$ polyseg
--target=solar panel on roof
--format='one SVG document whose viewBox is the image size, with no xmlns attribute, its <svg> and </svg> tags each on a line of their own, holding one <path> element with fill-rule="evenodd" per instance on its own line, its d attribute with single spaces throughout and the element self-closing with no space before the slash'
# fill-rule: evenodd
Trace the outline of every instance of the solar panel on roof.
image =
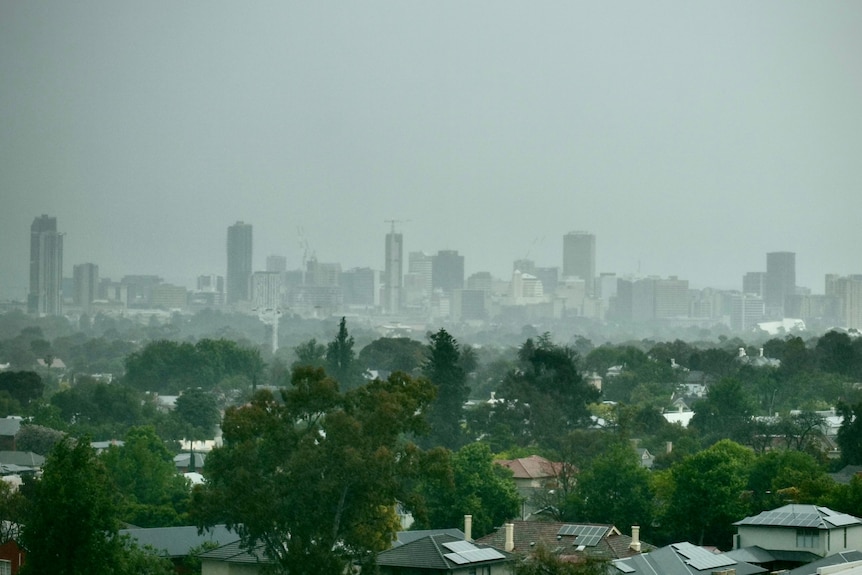
<svg viewBox="0 0 862 575">
<path fill-rule="evenodd" d="M 442 545 L 448 549 L 453 552 L 458 553 L 465 551 L 470 551 L 478 549 L 475 545 L 467 541 L 453 541 L 441 543 Z"/>
<path fill-rule="evenodd" d="M 445 558 L 457 564 L 464 564 L 469 563 L 469 560 L 464 557 L 458 553 L 451 553 L 443 554 Z"/>
<path fill-rule="evenodd" d="M 687 558 L 686 563 L 698 570 L 707 570 L 736 564 L 736 561 L 722 554 L 715 554 L 704 549 L 688 543 L 681 543 L 679 544 L 673 544 L 672 547 L 677 550 L 679 554 Z"/>
<path fill-rule="evenodd" d="M 629 566 L 628 564 L 621 561 L 616 561 L 612 563 L 618 570 L 624 573 L 632 573 L 636 571 L 633 567 Z"/>
<path fill-rule="evenodd" d="M 859 523 L 859 519 L 850 515 L 844 514 L 835 514 L 827 517 L 826 520 L 830 523 L 835 526 L 843 526 L 855 524 Z"/>
<path fill-rule="evenodd" d="M 486 549 L 477 549 L 473 551 L 469 551 L 461 552 L 460 555 L 465 558 L 471 563 L 476 562 L 505 558 L 505 556 L 493 549 L 484 548 Z"/>
</svg>

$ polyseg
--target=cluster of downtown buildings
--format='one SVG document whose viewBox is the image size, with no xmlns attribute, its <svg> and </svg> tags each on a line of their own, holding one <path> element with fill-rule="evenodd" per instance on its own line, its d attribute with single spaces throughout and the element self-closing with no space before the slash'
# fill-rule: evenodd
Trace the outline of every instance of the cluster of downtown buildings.
<svg viewBox="0 0 862 575">
<path fill-rule="evenodd" d="M 286 256 L 267 256 L 265 270 L 253 270 L 253 225 L 241 221 L 227 228 L 226 274 L 199 275 L 195 289 L 170 284 L 153 275 L 127 275 L 117 282 L 100 277 L 95 263 L 74 264 L 72 278 L 63 278 L 63 234 L 58 231 L 56 217 L 40 216 L 31 225 L 30 285 L 27 312 L 40 315 L 125 312 L 131 310 L 195 311 L 209 307 L 251 313 L 276 309 L 310 318 L 340 315 L 368 316 L 405 324 L 511 322 L 517 324 L 581 318 L 625 324 L 651 324 L 711 327 L 722 322 L 735 331 L 746 331 L 763 322 L 795 319 L 825 327 L 862 328 L 862 275 L 844 276 L 826 275 L 824 295 L 817 295 L 796 285 L 796 260 L 794 252 L 766 253 L 766 270 L 744 274 L 741 290 L 691 289 L 687 280 L 676 277 L 620 277 L 613 273 L 596 273 L 596 237 L 588 232 L 571 232 L 563 236 L 563 266 L 540 267 L 530 259 L 515 260 L 511 277 L 501 279 L 481 271 L 465 277 L 464 256 L 452 249 L 431 253 L 411 251 L 404 260 L 404 236 L 395 230 L 395 220 L 384 241 L 384 269 L 358 268 L 343 270 L 340 264 L 321 262 L 306 248 L 301 269 L 287 270 Z"/>
</svg>

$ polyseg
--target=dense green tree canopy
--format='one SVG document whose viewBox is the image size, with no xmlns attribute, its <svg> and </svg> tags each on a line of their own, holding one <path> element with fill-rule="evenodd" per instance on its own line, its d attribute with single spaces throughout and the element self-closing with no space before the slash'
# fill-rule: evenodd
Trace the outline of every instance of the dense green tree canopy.
<svg viewBox="0 0 862 575">
<path fill-rule="evenodd" d="M 250 404 L 226 410 L 223 426 L 224 446 L 210 453 L 205 472 L 208 481 L 195 497 L 195 508 L 199 524 L 225 523 L 238 529 L 245 549 L 260 546 L 285 574 L 339 573 L 350 560 L 366 561 L 389 546 L 398 524 L 394 511 L 395 501 L 409 501 L 416 496 L 408 489 L 422 455 L 413 445 L 403 441 L 404 434 L 423 433 L 425 426 L 421 413 L 434 394 L 429 382 L 394 373 L 387 381 L 376 380 L 346 393 L 339 392 L 337 384 L 320 369 L 300 368 L 293 373 L 291 388 L 283 392 L 281 403 L 265 390 L 258 393 Z"/>
<path fill-rule="evenodd" d="M 128 428 L 146 423 L 156 417 L 156 409 L 151 399 L 135 390 L 121 384 L 109 384 L 85 378 L 73 387 L 59 392 L 51 397 L 51 404 L 59 409 L 59 417 L 69 429 L 77 435 L 89 434 L 97 440 L 108 440 L 123 436 Z"/>
<path fill-rule="evenodd" d="M 400 371 L 411 373 L 422 365 L 426 356 L 426 348 L 421 342 L 405 337 L 385 337 L 374 340 L 363 348 L 359 353 L 358 360 L 363 367 L 367 369 L 387 372 Z"/>
<path fill-rule="evenodd" d="M 662 489 L 657 494 L 658 501 L 663 507 L 658 524 L 676 540 L 686 540 L 699 545 L 715 545 L 722 549 L 731 549 L 733 530 L 732 523 L 745 517 L 749 510 L 746 500 L 749 473 L 755 457 L 751 450 L 729 440 L 722 440 L 705 450 L 687 457 L 670 468 Z"/>
<path fill-rule="evenodd" d="M 116 566 L 123 563 L 124 546 L 118 534 L 117 508 L 119 495 L 108 474 L 87 441 L 66 440 L 57 444 L 47 459 L 41 479 L 25 485 L 28 504 L 21 533 L 21 543 L 27 551 L 27 560 L 21 572 L 25 575 L 38 575 L 49 573 L 60 575 L 105 575 L 118 573 Z"/>
<path fill-rule="evenodd" d="M 250 380 L 254 380 L 262 369 L 262 362 L 259 350 L 240 346 L 235 342 L 224 339 L 203 339 L 195 344 L 165 340 L 156 341 L 148 344 L 140 351 L 130 354 L 126 359 L 126 372 L 124 383 L 141 391 L 149 391 L 167 394 L 178 394 L 181 390 L 198 387 L 209 390 L 217 386 L 224 380 L 238 375 L 245 376 Z"/>
<path fill-rule="evenodd" d="M 473 537 L 480 537 L 491 532 L 504 522 L 518 516 L 521 500 L 516 490 L 511 471 L 494 463 L 494 458 L 488 446 L 482 443 L 470 443 L 450 455 L 451 472 L 443 477 L 433 477 L 421 482 L 419 489 L 428 508 L 417 519 L 418 528 L 447 528 L 463 524 L 464 514 L 470 514 L 473 518 Z"/>
<path fill-rule="evenodd" d="M 108 474 L 122 496 L 119 505 L 118 515 L 124 522 L 141 527 L 165 527 L 186 524 L 186 515 L 190 500 L 190 489 L 185 478 L 177 473 L 172 456 L 152 426 L 131 428 L 126 435 L 122 446 L 112 446 L 100 456 Z"/>
<path fill-rule="evenodd" d="M 616 442 L 606 451 L 589 462 L 581 471 L 577 478 L 575 494 L 574 516 L 567 519 L 584 522 L 613 524 L 621 528 L 627 528 L 633 525 L 643 525 L 647 531 L 652 524 L 653 511 L 649 472 L 641 466 L 634 450 L 627 441 Z"/>
<path fill-rule="evenodd" d="M 429 334 L 429 342 L 427 348 L 427 359 L 422 368 L 422 374 L 436 387 L 436 397 L 428 409 L 427 416 L 431 431 L 424 443 L 429 446 L 442 446 L 452 450 L 459 448 L 465 442 L 465 435 L 462 427 L 463 407 L 469 396 L 466 374 L 462 366 L 460 348 L 457 340 L 442 328 L 435 333 Z"/>
<path fill-rule="evenodd" d="M 221 416 L 216 398 L 211 392 L 198 388 L 186 389 L 177 399 L 172 414 L 179 434 L 177 438 L 201 440 L 214 438 Z"/>
</svg>

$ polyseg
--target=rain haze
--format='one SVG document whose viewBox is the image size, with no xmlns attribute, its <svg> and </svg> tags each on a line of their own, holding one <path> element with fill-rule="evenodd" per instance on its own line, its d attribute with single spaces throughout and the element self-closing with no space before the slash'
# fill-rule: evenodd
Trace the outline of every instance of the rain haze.
<svg viewBox="0 0 862 575">
<path fill-rule="evenodd" d="M 739 288 L 744 272 L 764 270 L 767 251 L 796 252 L 797 284 L 822 294 L 824 273 L 862 273 L 858 248 L 862 240 L 862 2 L 361 2 L 0 2 L 0 299 L 27 297 L 30 223 L 41 214 L 55 215 L 64 239 L 64 275 L 81 262 L 97 263 L 102 277 L 152 273 L 190 288 L 199 274 L 225 274 L 226 228 L 240 219 L 254 226 L 254 268 L 263 269 L 268 254 L 284 255 L 290 268 L 300 268 L 304 241 L 320 261 L 383 269 L 386 220 L 397 220 L 406 252 L 455 249 L 465 256 L 466 273 L 486 271 L 505 279 L 514 259 L 528 257 L 545 266 L 561 265 L 563 234 L 583 229 L 596 235 L 596 272 L 684 277 L 695 287 Z"/>
</svg>

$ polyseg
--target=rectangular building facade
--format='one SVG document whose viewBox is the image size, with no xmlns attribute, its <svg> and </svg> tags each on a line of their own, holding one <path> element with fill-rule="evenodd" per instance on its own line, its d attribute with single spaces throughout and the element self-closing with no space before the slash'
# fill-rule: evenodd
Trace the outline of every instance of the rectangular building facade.
<svg viewBox="0 0 862 575">
<path fill-rule="evenodd" d="M 28 298 L 28 312 L 33 314 L 46 315 L 58 315 L 62 313 L 63 239 L 63 235 L 57 231 L 57 218 L 43 215 L 34 219 L 31 225 L 30 260 L 30 280 Z"/>
</svg>

